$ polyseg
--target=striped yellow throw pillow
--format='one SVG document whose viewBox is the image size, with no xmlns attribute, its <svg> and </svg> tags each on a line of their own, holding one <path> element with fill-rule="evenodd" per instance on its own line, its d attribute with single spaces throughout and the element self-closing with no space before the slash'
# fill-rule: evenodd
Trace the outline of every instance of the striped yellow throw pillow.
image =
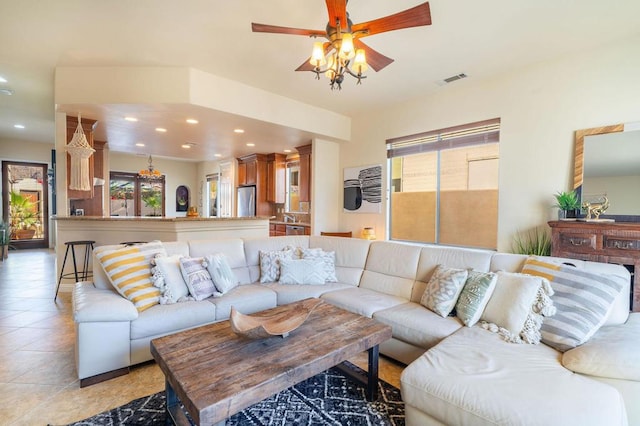
<svg viewBox="0 0 640 426">
<path fill-rule="evenodd" d="M 161 242 L 155 241 L 149 243 L 109 250 L 96 250 L 96 256 L 109 279 L 118 292 L 132 302 L 139 312 L 159 303 L 161 294 L 159 289 L 153 286 L 151 279 L 151 261 L 157 253 L 167 254 Z"/>
</svg>

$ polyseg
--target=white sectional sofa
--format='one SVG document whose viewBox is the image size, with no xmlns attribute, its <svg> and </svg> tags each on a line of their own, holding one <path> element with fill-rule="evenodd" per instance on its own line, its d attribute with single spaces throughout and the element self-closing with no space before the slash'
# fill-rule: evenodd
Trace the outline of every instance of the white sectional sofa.
<svg viewBox="0 0 640 426">
<path fill-rule="evenodd" d="M 310 297 L 319 297 L 330 303 L 391 325 L 394 337 L 380 346 L 381 353 L 408 365 L 400 378 L 408 425 L 478 424 L 567 425 L 615 425 L 640 424 L 640 314 L 629 314 L 629 273 L 623 266 L 570 260 L 577 269 L 620 276 L 626 279 L 626 286 L 617 298 L 604 325 L 587 343 L 562 353 L 542 343 L 536 345 L 509 343 L 496 334 L 479 326 L 467 327 L 455 316 L 442 317 L 421 305 L 421 297 L 437 265 L 485 271 L 520 271 L 527 256 L 480 250 L 320 236 L 289 236 L 254 239 L 202 240 L 163 243 L 167 253 L 194 257 L 223 252 L 241 285 L 221 297 L 156 306 L 140 312 L 113 288 L 100 265 L 94 257 L 94 281 L 78 283 L 73 293 L 77 368 L 81 384 L 89 384 L 128 371 L 128 367 L 152 359 L 148 344 L 153 338 L 205 324 L 228 319 L 232 305 L 242 313 L 251 313 Z M 334 251 L 337 282 L 320 285 L 285 285 L 277 283 L 260 284 L 259 252 L 281 250 L 288 246 Z"/>
</svg>

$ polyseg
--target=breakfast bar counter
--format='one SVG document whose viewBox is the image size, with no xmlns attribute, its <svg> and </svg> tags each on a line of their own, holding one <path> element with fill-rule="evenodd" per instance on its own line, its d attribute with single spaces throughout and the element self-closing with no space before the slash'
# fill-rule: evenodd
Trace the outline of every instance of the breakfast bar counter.
<svg viewBox="0 0 640 426">
<path fill-rule="evenodd" d="M 52 222 L 55 227 L 55 243 L 57 259 L 56 266 L 57 276 L 59 276 L 64 257 L 66 247 L 64 242 L 78 240 L 94 240 L 96 246 L 115 244 L 126 242 L 159 240 L 164 241 L 181 241 L 218 238 L 256 238 L 269 236 L 269 216 L 209 218 L 205 217 L 129 217 L 107 216 L 51 216 Z M 70 290 L 73 280 L 63 280 L 63 284 L 67 288 L 61 287 L 61 291 Z M 74 271 L 69 258 L 66 263 L 64 273 L 70 273 Z"/>
</svg>

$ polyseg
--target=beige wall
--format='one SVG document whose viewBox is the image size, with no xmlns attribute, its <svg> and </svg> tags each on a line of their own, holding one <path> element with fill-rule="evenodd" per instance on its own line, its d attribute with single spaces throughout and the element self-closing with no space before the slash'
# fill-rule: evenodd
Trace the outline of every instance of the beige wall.
<svg viewBox="0 0 640 426">
<path fill-rule="evenodd" d="M 556 191 L 569 189 L 572 183 L 574 130 L 622 122 L 640 121 L 638 102 L 640 98 L 640 35 L 618 43 L 549 62 L 538 64 L 490 79 L 473 76 L 440 89 L 434 94 L 360 114 L 353 119 L 352 141 L 341 145 L 341 168 L 380 163 L 384 165 L 383 175 L 387 176 L 385 139 L 497 117 L 501 118 L 498 250 L 510 250 L 512 237 L 518 231 L 545 223 L 554 217 L 553 195 Z M 341 228 L 359 230 L 363 219 L 361 214 L 341 214 Z M 386 201 L 383 200 L 383 213 L 367 218 L 368 223 L 374 220 L 378 238 L 384 238 Z M 383 190 L 388 190 L 385 180 Z"/>
</svg>

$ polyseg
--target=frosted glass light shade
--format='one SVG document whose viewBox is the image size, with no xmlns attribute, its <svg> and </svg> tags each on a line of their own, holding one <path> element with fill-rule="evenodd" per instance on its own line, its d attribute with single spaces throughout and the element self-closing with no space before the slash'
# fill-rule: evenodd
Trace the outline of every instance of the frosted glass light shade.
<svg viewBox="0 0 640 426">
<path fill-rule="evenodd" d="M 355 52 L 353 42 L 353 37 L 351 33 L 342 33 L 341 45 L 339 54 L 341 58 L 346 59 L 350 59 L 355 56 Z"/>
<path fill-rule="evenodd" d="M 357 74 L 363 74 L 367 71 L 369 67 L 366 61 L 366 57 L 364 49 L 357 49 L 353 65 L 353 71 Z"/>
<path fill-rule="evenodd" d="M 312 53 L 310 60 L 310 64 L 316 67 L 320 67 L 326 64 L 326 60 L 324 54 L 324 48 L 322 42 L 314 42 Z"/>
</svg>

